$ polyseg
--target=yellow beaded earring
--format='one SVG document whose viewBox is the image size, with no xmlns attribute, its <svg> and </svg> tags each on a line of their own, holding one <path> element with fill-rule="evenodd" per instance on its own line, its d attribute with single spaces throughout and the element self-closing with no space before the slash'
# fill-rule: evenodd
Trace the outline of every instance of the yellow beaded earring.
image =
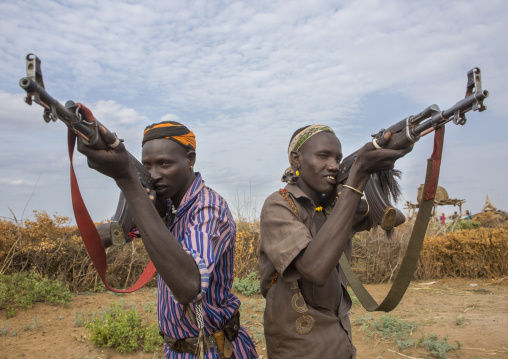
<svg viewBox="0 0 508 359">
<path fill-rule="evenodd" d="M 299 171 L 297 170 L 296 169 L 295 175 L 298 176 L 300 175 Z"/>
</svg>

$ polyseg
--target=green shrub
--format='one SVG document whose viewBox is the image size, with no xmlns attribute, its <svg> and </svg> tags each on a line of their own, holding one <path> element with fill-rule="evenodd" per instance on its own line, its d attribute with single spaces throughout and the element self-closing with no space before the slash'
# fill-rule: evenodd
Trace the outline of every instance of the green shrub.
<svg viewBox="0 0 508 359">
<path fill-rule="evenodd" d="M 37 301 L 47 302 L 53 304 L 66 304 L 71 301 L 72 295 L 67 287 L 63 285 L 60 281 L 52 280 L 41 276 L 36 273 L 31 273 L 23 272 L 10 275 L 0 275 L 0 307 L 5 307 L 7 311 L 7 318 L 14 317 L 17 309 L 31 308 Z"/>
<path fill-rule="evenodd" d="M 479 222 L 474 221 L 470 220 L 458 220 L 456 226 L 455 224 L 454 230 L 457 231 L 465 229 L 473 229 L 481 227 L 481 223 Z"/>
<path fill-rule="evenodd" d="M 356 296 L 353 291 L 348 289 L 348 293 L 351 299 L 352 303 L 352 305 L 356 305 L 361 304 L 359 300 Z"/>
<path fill-rule="evenodd" d="M 0 328 L 0 336 L 8 336 L 11 332 L 11 335 L 16 335 L 16 333 L 9 330 L 9 324 L 7 320 L 6 320 L 4 325 L 1 327 Z M 15 334 L 12 334 L 13 333 Z"/>
<path fill-rule="evenodd" d="M 376 338 L 392 340 L 397 344 L 399 350 L 414 345 L 415 343 L 414 339 L 410 337 L 413 332 L 417 330 L 418 326 L 418 323 L 413 321 L 407 322 L 399 318 L 387 314 L 382 316 L 375 320 L 370 321 L 366 320 L 362 324 L 367 327 L 367 334 Z"/>
<path fill-rule="evenodd" d="M 462 345 L 458 340 L 456 346 L 449 344 L 447 340 L 448 338 L 446 335 L 442 340 L 438 339 L 438 336 L 434 334 L 428 334 L 428 336 L 422 335 L 418 343 L 418 345 L 422 347 L 431 353 L 435 357 L 441 359 L 446 359 L 448 351 L 460 349 Z"/>
<path fill-rule="evenodd" d="M 443 359 L 447 358 L 446 353 L 452 350 L 457 350 L 461 348 L 461 343 L 457 341 L 457 346 L 452 345 L 447 342 L 447 337 L 441 340 L 434 334 L 423 335 L 416 342 L 412 337 L 413 332 L 417 331 L 419 324 L 413 321 L 407 322 L 399 318 L 394 317 L 388 314 L 375 319 L 367 316 L 358 316 L 353 321 L 353 325 L 362 327 L 369 338 L 373 338 L 378 341 L 391 342 L 395 342 L 399 350 L 412 346 L 417 347 L 422 347 L 432 355 L 437 358 Z"/>
<path fill-rule="evenodd" d="M 144 338 L 143 350 L 147 353 L 151 353 L 156 352 L 162 348 L 164 342 L 163 338 L 159 335 L 159 328 L 157 323 L 152 323 L 146 327 Z"/>
<path fill-rule="evenodd" d="M 82 312 L 75 312 L 74 324 L 78 326 L 84 325 L 89 339 L 92 344 L 98 347 L 110 347 L 115 349 L 121 354 L 127 354 L 142 348 L 147 353 L 152 353 L 162 349 L 163 340 L 159 334 L 158 323 L 144 324 L 141 315 L 133 305 L 125 305 L 123 301 L 110 304 L 109 308 L 104 309 L 98 313 L 91 313 L 86 317 Z"/>
<path fill-rule="evenodd" d="M 28 324 L 24 326 L 24 331 L 35 330 L 42 324 L 42 321 L 39 320 L 38 317 L 33 317 L 32 320 L 31 324 Z"/>
<path fill-rule="evenodd" d="M 108 347 L 115 348 L 119 353 L 124 354 L 137 350 L 144 333 L 141 316 L 134 307 L 126 308 L 122 302 L 117 303 L 112 303 L 109 308 L 103 310 L 100 314 L 95 316 L 89 321 L 84 324 L 90 341 L 96 346 L 101 347 Z"/>
<path fill-rule="evenodd" d="M 261 293 L 260 288 L 260 282 L 257 277 L 256 273 L 251 273 L 246 277 L 239 279 L 235 278 L 232 288 L 237 291 L 246 295 L 259 294 Z"/>
<path fill-rule="evenodd" d="M 455 319 L 455 324 L 458 326 L 462 325 L 463 323 L 464 325 L 465 318 L 463 316 L 459 315 L 457 315 Z"/>
</svg>

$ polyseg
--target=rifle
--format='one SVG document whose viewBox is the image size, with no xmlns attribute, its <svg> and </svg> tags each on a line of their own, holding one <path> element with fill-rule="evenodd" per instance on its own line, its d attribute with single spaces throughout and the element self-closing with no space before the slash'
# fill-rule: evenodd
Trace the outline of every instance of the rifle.
<svg viewBox="0 0 508 359">
<path fill-rule="evenodd" d="M 391 311 L 396 307 L 402 298 L 414 274 L 434 204 L 434 200 L 439 174 L 444 136 L 445 125 L 451 121 L 457 125 L 464 125 L 466 121 L 465 113 L 472 110 L 481 112 L 487 110 L 482 101 L 489 96 L 488 91 L 482 90 L 481 81 L 481 73 L 479 68 L 474 68 L 467 73 L 467 85 L 465 98 L 459 101 L 449 109 L 441 111 L 437 105 L 433 104 L 414 116 L 410 116 L 379 132 L 372 135 L 374 147 L 380 148 L 376 141 L 387 132 L 391 132 L 392 136 L 384 148 L 393 149 L 403 149 L 414 144 L 422 137 L 430 133 L 435 132 L 433 153 L 427 164 L 427 171 L 423 193 L 418 213 L 405 254 L 391 288 L 383 301 L 379 305 L 371 296 L 356 276 L 344 255 L 340 259 L 339 264 L 355 294 L 363 306 L 369 311 Z M 401 221 L 399 217 L 400 212 L 391 205 L 389 197 L 395 198 L 400 191 L 396 179 L 400 173 L 393 170 L 372 174 L 365 188 L 365 196 L 370 204 L 371 221 L 375 224 L 380 224 L 383 229 L 391 231 L 393 227 L 404 222 L 405 218 Z M 338 182 L 343 185 L 348 177 L 350 169 L 355 160 L 358 150 L 344 159 L 339 167 Z"/>
<path fill-rule="evenodd" d="M 31 53 L 26 56 L 26 68 L 27 76 L 22 78 L 19 83 L 26 92 L 25 102 L 30 106 L 34 102 L 38 104 L 44 108 L 43 117 L 46 123 L 53 122 L 59 120 L 65 123 L 69 129 L 73 131 L 77 136 L 81 138 L 86 145 L 98 149 L 107 149 L 108 147 L 102 140 L 98 130 L 100 122 L 91 116 L 91 112 L 88 111 L 89 116 L 86 116 L 86 109 L 72 101 L 66 101 L 65 107 L 45 91 L 41 67 L 41 61 L 35 54 Z M 130 241 L 129 232 L 133 229 L 134 225 L 132 215 L 127 205 L 124 195 L 120 193 L 118 204 L 114 215 L 110 223 L 111 244 L 117 246 L 121 246 Z M 138 160 L 129 153 L 129 156 L 137 171 L 142 185 L 150 190 L 154 189 L 150 174 Z M 165 206 L 164 200 L 157 197 L 156 202 L 157 209 Z M 122 140 L 118 139 L 110 148 L 116 147 Z M 102 243 L 107 247 L 110 243 Z"/>
<path fill-rule="evenodd" d="M 450 122 L 463 126 L 467 122 L 465 114 L 471 110 L 480 112 L 487 110 L 482 101 L 489 96 L 489 92 L 482 89 L 480 68 L 475 67 L 467 73 L 466 97 L 447 110 L 441 111 L 436 104 L 431 105 L 416 115 L 411 115 L 389 127 L 371 135 L 373 143 L 377 147 L 377 139 L 381 138 L 387 132 L 392 133 L 389 142 L 382 148 L 393 149 L 402 149 L 412 145 L 424 136 L 429 134 Z M 371 175 L 365 190 L 365 196 L 370 206 L 372 221 L 388 231 L 405 221 L 403 214 L 391 205 L 390 196 L 396 201 L 400 190 L 395 177 L 401 176 L 399 171 L 386 171 Z M 338 183 L 344 184 L 348 177 L 349 171 L 355 160 L 359 149 L 341 161 L 339 168 Z"/>
</svg>

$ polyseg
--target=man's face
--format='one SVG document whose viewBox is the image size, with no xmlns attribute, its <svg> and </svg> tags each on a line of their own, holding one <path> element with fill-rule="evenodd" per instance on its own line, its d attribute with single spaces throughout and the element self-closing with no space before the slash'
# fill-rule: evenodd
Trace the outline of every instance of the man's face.
<svg viewBox="0 0 508 359">
<path fill-rule="evenodd" d="M 310 198 L 314 200 L 315 204 L 319 203 L 320 194 L 330 194 L 335 187 L 339 164 L 342 159 L 341 143 L 335 135 L 329 132 L 322 132 L 313 136 L 305 142 L 299 150 L 298 155 L 293 158 L 299 166 L 300 177 L 297 184 Z"/>
<path fill-rule="evenodd" d="M 193 180 L 192 172 L 190 168 L 194 163 L 194 152 L 188 152 L 180 145 L 168 139 L 162 138 L 148 141 L 144 145 L 142 151 L 142 163 L 149 172 L 152 178 L 157 195 L 165 199 L 170 198 L 175 204 L 179 204 Z"/>
</svg>

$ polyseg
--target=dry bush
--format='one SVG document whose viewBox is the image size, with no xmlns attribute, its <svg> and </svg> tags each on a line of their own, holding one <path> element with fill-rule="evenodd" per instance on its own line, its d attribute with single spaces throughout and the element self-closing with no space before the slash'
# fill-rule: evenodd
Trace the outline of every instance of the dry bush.
<svg viewBox="0 0 508 359">
<path fill-rule="evenodd" d="M 508 230 L 503 228 L 506 224 L 499 215 L 487 213 L 474 219 L 489 228 L 466 229 L 449 232 L 443 231 L 443 227 L 430 223 L 417 266 L 414 278 L 424 280 L 448 277 L 461 277 L 474 278 L 479 277 L 494 278 L 508 275 Z M 413 227 L 412 223 L 406 223 L 395 229 L 390 238 L 381 229 L 373 229 L 369 232 L 358 233 L 353 240 L 353 255 L 350 264 L 361 281 L 367 283 L 379 283 L 393 280 L 403 259 Z"/>
<path fill-rule="evenodd" d="M 8 274 L 26 271 L 32 271 L 52 279 L 58 279 L 68 285 L 70 290 L 76 292 L 95 289 L 101 282 L 81 240 L 76 226 L 71 226 L 68 218 L 35 211 L 34 219 L 22 221 L 0 219 L 0 273 Z M 432 279 L 444 277 L 481 277 L 494 278 L 508 275 L 508 244 L 506 222 L 502 216 L 488 213 L 474 218 L 486 227 L 445 233 L 434 231 L 430 225 L 419 260 L 415 279 Z M 404 255 L 413 226 L 410 222 L 395 229 L 390 238 L 380 229 L 359 233 L 353 238 L 353 256 L 350 263 L 362 282 L 369 283 L 387 282 L 394 279 Z M 108 266 L 107 279 L 109 284 L 116 288 L 125 288 L 131 286 L 139 277 L 150 260 L 142 244 L 139 240 L 122 247 L 113 247 L 107 250 Z M 259 221 L 240 217 L 237 221 L 237 231 L 234 276 L 243 279 L 253 272 L 259 277 L 259 248 L 260 240 Z M 155 277 L 148 285 L 155 285 Z M 495 226 L 498 228 L 484 228 Z"/>
<path fill-rule="evenodd" d="M 496 212 L 490 211 L 485 213 L 480 213 L 474 216 L 473 220 L 480 223 L 482 227 L 491 228 L 501 228 L 508 229 L 508 219 L 506 213 L 502 212 Z"/>
<path fill-rule="evenodd" d="M 490 278 L 496 278 L 508 275 L 508 231 L 501 228 L 479 228 L 447 233 L 446 236 L 429 236 L 425 240 L 416 274 L 417 279 L 432 279 L 446 277 L 458 277 L 475 278 L 479 277 Z"/>
<path fill-rule="evenodd" d="M 238 193 L 235 198 L 230 203 L 236 224 L 237 230 L 235 249 L 234 274 L 234 278 L 246 278 L 251 274 L 255 274 L 259 279 L 259 257 L 260 235 L 260 229 L 259 218 L 254 201 L 250 194 L 245 194 L 241 197 Z"/>
<path fill-rule="evenodd" d="M 76 226 L 71 226 L 67 217 L 55 216 L 51 217 L 44 211 L 34 211 L 35 220 L 15 221 L 0 219 L 0 273 L 8 274 L 26 271 L 31 271 L 52 279 L 58 279 L 68 285 L 70 290 L 76 292 L 94 289 L 100 284 L 100 280 L 82 242 Z M 120 248 L 111 248 L 107 250 L 108 264 L 107 279 L 109 284 L 116 288 L 124 288 L 133 284 L 142 272 L 149 260 L 142 244 L 138 242 L 130 244 Z M 151 284 L 155 284 L 153 278 Z"/>
<path fill-rule="evenodd" d="M 245 220 L 237 220 L 237 231 L 235 251 L 234 272 L 234 278 L 246 278 L 249 274 L 254 273 L 259 277 L 259 251 L 260 237 L 259 222 L 249 222 Z"/>
<path fill-rule="evenodd" d="M 394 229 L 393 233 L 389 236 L 381 228 L 375 228 L 367 232 L 363 232 L 357 233 L 353 239 L 353 254 L 350 263 L 357 276 L 362 282 L 369 283 L 377 283 L 386 282 L 392 280 L 396 274 L 406 250 L 408 241 L 413 227 L 412 224 L 406 223 Z"/>
</svg>

